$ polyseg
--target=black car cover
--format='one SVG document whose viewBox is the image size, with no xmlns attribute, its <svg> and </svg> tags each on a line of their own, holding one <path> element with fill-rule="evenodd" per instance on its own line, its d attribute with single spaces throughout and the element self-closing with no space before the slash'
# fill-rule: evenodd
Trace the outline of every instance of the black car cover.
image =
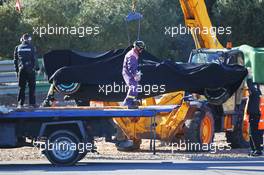
<svg viewBox="0 0 264 175">
<path fill-rule="evenodd" d="M 122 49 L 107 51 L 109 52 L 96 53 L 88 52 L 90 53 L 77 52 L 70 50 L 58 50 L 52 51 L 44 55 L 44 66 L 50 82 L 55 82 L 55 84 L 68 83 L 72 82 L 82 84 L 79 90 L 71 95 L 72 98 L 79 99 L 111 101 L 121 101 L 125 98 L 127 90 L 121 73 L 124 57 L 130 48 L 126 49 Z M 191 64 L 187 63 L 183 64 L 178 64 L 168 59 L 166 60 L 161 60 L 145 51 L 140 57 L 140 69 L 143 74 L 138 88 L 139 94 L 138 98 L 144 98 L 181 90 L 208 96 L 209 93 L 218 95 L 224 89 L 225 93 L 227 94 L 224 101 L 232 95 L 237 90 L 244 79 L 247 75 L 247 69 L 242 66 L 236 65 L 228 65 L 212 63 L 206 64 Z"/>
</svg>

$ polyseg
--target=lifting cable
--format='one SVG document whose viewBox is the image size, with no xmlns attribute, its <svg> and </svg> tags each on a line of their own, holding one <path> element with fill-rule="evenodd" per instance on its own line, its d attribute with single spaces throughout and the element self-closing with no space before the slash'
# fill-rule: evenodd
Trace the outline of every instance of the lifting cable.
<svg viewBox="0 0 264 175">
<path fill-rule="evenodd" d="M 129 28 L 129 22 L 134 21 L 138 21 L 137 39 L 138 41 L 140 38 L 141 22 L 142 17 L 143 19 L 143 15 L 138 12 L 136 12 L 137 6 L 137 0 L 132 0 L 131 9 L 131 13 L 130 11 L 126 17 L 125 16 L 125 20 L 127 35 L 129 47 L 131 44 L 131 42 Z"/>
</svg>

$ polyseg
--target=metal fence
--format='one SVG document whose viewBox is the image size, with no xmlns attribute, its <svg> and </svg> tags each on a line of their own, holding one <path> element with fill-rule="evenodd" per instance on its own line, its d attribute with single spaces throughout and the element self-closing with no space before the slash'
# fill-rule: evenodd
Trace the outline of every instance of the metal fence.
<svg viewBox="0 0 264 175">
<path fill-rule="evenodd" d="M 3 61 L 0 61 L 0 95 L 7 94 L 17 94 L 18 90 L 18 80 L 16 74 L 14 65 L 12 60 L 7 60 Z M 42 60 L 39 59 L 40 72 L 36 76 L 36 92 L 47 92 L 49 87 L 49 84 L 46 77 L 44 72 Z"/>
</svg>

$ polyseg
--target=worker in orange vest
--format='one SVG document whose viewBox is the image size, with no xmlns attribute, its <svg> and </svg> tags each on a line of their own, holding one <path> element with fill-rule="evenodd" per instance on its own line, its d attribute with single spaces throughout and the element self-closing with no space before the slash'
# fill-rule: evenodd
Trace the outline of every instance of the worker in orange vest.
<svg viewBox="0 0 264 175">
<path fill-rule="evenodd" d="M 264 153 L 262 153 L 263 147 L 262 149 L 263 137 L 263 131 L 258 129 L 258 122 L 259 124 L 261 114 L 260 109 L 260 99 L 261 93 L 260 89 L 259 84 L 253 82 L 252 75 L 251 71 L 249 69 L 249 74 L 247 80 L 247 84 L 249 91 L 249 98 L 247 112 L 249 116 L 250 128 L 250 144 L 251 150 L 249 154 L 251 156 L 260 156 Z"/>
</svg>

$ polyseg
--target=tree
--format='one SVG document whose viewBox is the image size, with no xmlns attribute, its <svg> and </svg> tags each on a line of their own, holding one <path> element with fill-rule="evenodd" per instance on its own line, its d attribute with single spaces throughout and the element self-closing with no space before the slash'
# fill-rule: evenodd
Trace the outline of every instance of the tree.
<svg viewBox="0 0 264 175">
<path fill-rule="evenodd" d="M 20 14 L 19 14 L 15 11 L 14 6 L 10 3 L 5 2 L 0 8 L 0 30 L 1 28 L 0 37 L 0 58 L 4 59 L 7 58 L 11 58 L 15 47 L 18 43 L 20 38 L 24 31 L 30 28 L 27 24 L 23 23 L 23 21 Z"/>
<path fill-rule="evenodd" d="M 67 49 L 71 47 L 71 42 L 73 38 L 71 35 L 55 34 L 48 34 L 48 26 L 53 27 L 65 27 L 74 26 L 76 23 L 76 18 L 79 13 L 81 2 L 80 0 L 55 0 L 57 1 L 51 0 L 25 0 L 24 3 L 23 20 L 31 26 L 31 32 L 33 35 L 34 43 L 38 46 L 38 50 L 41 55 L 51 50 L 58 49 Z M 33 28 L 38 28 L 42 27 L 46 29 L 46 34 L 42 35 L 33 32 Z"/>
<path fill-rule="evenodd" d="M 217 0 L 214 9 L 214 14 L 213 18 L 215 24 L 223 26 L 232 26 L 232 40 L 235 45 L 247 44 L 256 47 L 263 47 L 264 43 L 264 32 L 263 34 L 264 26 L 264 1 L 254 0 Z M 222 43 L 227 39 L 223 36 L 219 39 L 221 39 Z"/>
<path fill-rule="evenodd" d="M 17 13 L 14 9 L 15 0 L 11 0 L 0 6 L 0 28 L 1 26 L 0 39 L 1 43 L 6 43 L 0 45 L 0 57 L 12 57 L 13 49 L 17 45 L 22 34 L 27 32 L 33 34 L 33 41 L 41 55 L 51 50 L 58 49 L 71 49 L 83 51 L 100 51 L 127 47 L 128 44 L 124 18 L 131 9 L 131 1 L 119 0 L 55 0 L 23 0 L 23 13 Z M 157 1 L 151 0 L 138 0 L 137 9 L 144 16 L 141 27 L 141 39 L 146 42 L 148 51 L 161 58 L 171 58 L 177 60 L 187 60 L 190 50 L 194 47 L 192 37 L 179 35 L 174 38 L 164 34 L 166 27 L 174 27 L 184 23 L 182 11 L 180 7 L 179 0 L 161 0 Z M 255 46 L 263 46 L 264 42 L 264 33 L 262 32 L 264 28 L 264 2 L 257 0 L 205 0 L 208 10 L 210 16 L 214 26 L 232 26 L 232 40 L 236 45 L 245 44 L 249 44 Z M 41 38 L 39 34 L 34 33 L 34 28 L 41 27 L 48 27 L 48 25 L 55 27 L 90 27 L 93 29 L 99 26 L 99 34 L 93 34 L 80 37 L 76 34 L 54 34 L 52 35 L 44 34 Z M 129 28 L 132 40 L 136 40 L 137 24 L 132 22 Z M 223 44 L 226 40 L 226 36 L 219 36 Z"/>
</svg>

